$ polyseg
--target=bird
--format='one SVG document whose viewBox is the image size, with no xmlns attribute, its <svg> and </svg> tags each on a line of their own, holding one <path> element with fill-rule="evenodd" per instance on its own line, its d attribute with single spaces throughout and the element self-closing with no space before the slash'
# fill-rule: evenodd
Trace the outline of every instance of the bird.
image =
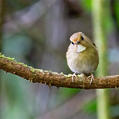
<svg viewBox="0 0 119 119">
<path fill-rule="evenodd" d="M 91 84 L 94 78 L 93 73 L 96 70 L 99 63 L 99 57 L 98 53 L 97 48 L 94 42 L 89 39 L 84 33 L 80 32 L 75 32 L 77 33 L 73 33 L 70 38 L 71 43 L 70 44 L 66 53 L 66 55 L 67 63 L 71 71 L 75 73 L 71 76 L 76 76 L 78 74 L 82 75 L 83 73 L 83 76 L 87 76 L 91 77 L 91 82 L 90 82 Z M 73 77 L 72 80 L 73 82 Z"/>
</svg>

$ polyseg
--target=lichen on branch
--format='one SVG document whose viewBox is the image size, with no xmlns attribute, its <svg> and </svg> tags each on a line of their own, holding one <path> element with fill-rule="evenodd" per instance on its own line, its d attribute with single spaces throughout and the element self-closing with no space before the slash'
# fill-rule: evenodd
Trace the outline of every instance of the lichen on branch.
<svg viewBox="0 0 119 119">
<path fill-rule="evenodd" d="M 5 71 L 19 76 L 23 78 L 32 82 L 33 83 L 42 83 L 47 85 L 59 87 L 74 88 L 91 89 L 109 88 L 112 88 L 119 87 L 119 75 L 112 76 L 108 76 L 100 78 L 95 78 L 92 82 L 90 85 L 91 78 L 84 76 L 85 77 L 81 77 L 80 75 L 78 75 L 75 77 L 73 77 L 73 82 L 72 79 L 72 75 L 70 74 L 66 75 L 62 73 L 53 72 L 40 69 L 37 69 L 20 62 L 18 62 L 13 58 L 7 57 L 2 54 L 0 54 L 0 69 Z"/>
</svg>

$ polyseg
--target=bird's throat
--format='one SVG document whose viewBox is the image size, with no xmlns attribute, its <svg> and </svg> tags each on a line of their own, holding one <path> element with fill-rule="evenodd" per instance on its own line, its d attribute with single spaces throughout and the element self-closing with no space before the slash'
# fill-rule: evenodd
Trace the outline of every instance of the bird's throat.
<svg viewBox="0 0 119 119">
<path fill-rule="evenodd" d="M 85 46 L 79 44 L 77 47 L 77 52 L 79 53 L 87 49 L 86 48 Z"/>
</svg>

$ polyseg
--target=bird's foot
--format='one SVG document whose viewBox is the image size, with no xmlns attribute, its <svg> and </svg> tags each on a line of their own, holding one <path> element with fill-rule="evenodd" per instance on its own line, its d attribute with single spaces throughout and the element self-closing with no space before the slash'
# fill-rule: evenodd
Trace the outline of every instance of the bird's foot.
<svg viewBox="0 0 119 119">
<path fill-rule="evenodd" d="M 94 81 L 94 75 L 92 73 L 89 77 L 88 75 L 88 79 L 90 79 L 90 84 L 91 86 L 93 79 Z"/>
<path fill-rule="evenodd" d="M 84 73 L 81 73 L 79 76 L 78 73 L 73 73 L 72 76 L 72 82 L 74 82 L 74 79 L 78 77 L 77 76 L 81 78 L 82 79 L 84 79 L 86 77 Z"/>
<path fill-rule="evenodd" d="M 77 75 L 78 74 L 74 73 L 72 75 L 72 82 L 74 82 L 74 76 L 76 79 Z"/>
</svg>

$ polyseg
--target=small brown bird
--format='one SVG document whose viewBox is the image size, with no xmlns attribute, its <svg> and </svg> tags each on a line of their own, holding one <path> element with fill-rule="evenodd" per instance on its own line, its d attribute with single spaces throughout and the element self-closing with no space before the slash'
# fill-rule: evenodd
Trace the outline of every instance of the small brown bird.
<svg viewBox="0 0 119 119">
<path fill-rule="evenodd" d="M 67 62 L 68 65 L 72 72 L 74 72 L 76 74 L 82 74 L 82 73 L 87 76 L 90 76 L 96 69 L 98 65 L 99 61 L 98 53 L 95 45 L 85 34 L 81 32 L 76 32 L 78 33 L 74 33 L 70 38 L 71 43 L 70 44 L 68 48 L 68 50 L 66 54 Z"/>
</svg>

